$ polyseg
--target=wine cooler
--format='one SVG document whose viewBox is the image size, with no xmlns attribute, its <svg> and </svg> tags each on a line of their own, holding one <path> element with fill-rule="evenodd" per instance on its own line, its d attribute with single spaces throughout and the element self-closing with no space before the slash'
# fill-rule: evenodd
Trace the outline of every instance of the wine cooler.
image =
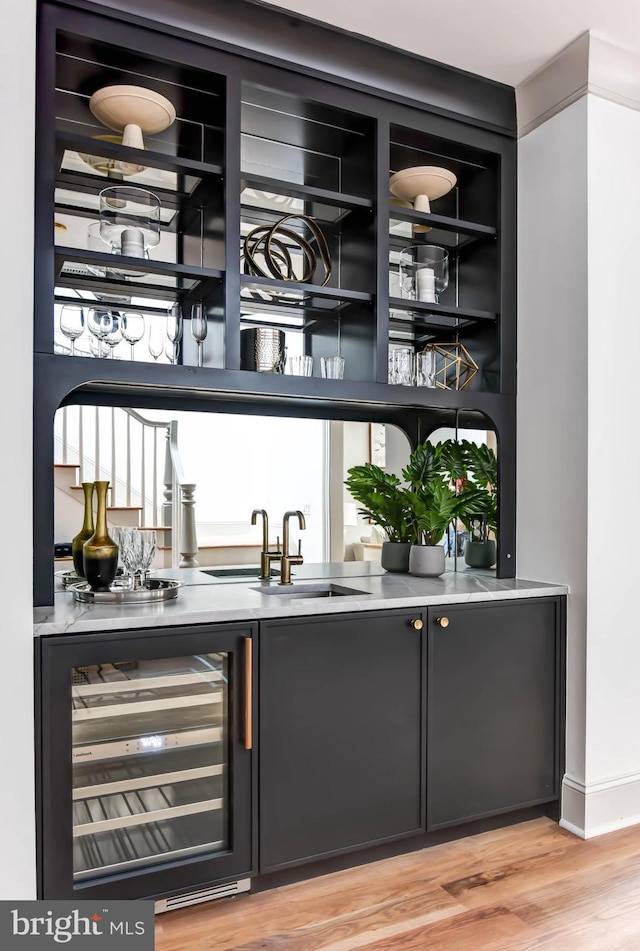
<svg viewBox="0 0 640 951">
<path fill-rule="evenodd" d="M 44 638 L 39 642 L 40 722 L 39 767 L 39 864 L 40 898 L 50 899 L 72 897 L 153 898 L 206 892 L 207 887 L 247 878 L 252 872 L 251 837 L 252 657 L 253 629 L 249 626 L 233 626 Z"/>
</svg>

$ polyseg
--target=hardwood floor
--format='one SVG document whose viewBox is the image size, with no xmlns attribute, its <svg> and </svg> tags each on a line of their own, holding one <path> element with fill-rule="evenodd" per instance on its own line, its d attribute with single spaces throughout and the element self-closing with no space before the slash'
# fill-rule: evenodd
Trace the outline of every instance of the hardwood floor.
<svg viewBox="0 0 640 951">
<path fill-rule="evenodd" d="M 156 951 L 531 951 L 640 951 L 640 825 L 588 841 L 580 840 L 547 819 L 536 820 L 258 894 L 220 900 L 158 916 L 156 920 Z"/>
</svg>

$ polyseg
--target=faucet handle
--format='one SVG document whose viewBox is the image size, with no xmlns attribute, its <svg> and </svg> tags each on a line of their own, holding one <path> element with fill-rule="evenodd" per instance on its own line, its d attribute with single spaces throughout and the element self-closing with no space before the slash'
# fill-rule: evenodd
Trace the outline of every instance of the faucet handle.
<svg viewBox="0 0 640 951">
<path fill-rule="evenodd" d="M 281 552 L 280 537 L 278 534 L 276 541 L 276 553 L 280 554 Z"/>
<path fill-rule="evenodd" d="M 299 537 L 298 544 L 298 557 L 301 557 L 302 555 L 302 545 L 301 540 Z"/>
</svg>

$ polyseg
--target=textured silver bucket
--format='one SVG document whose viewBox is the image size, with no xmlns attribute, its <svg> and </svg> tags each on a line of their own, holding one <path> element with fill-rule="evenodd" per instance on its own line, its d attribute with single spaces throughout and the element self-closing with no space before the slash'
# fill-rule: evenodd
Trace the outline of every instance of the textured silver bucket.
<svg viewBox="0 0 640 951">
<path fill-rule="evenodd" d="M 259 327 L 261 328 L 248 328 L 241 331 L 241 369 L 270 373 L 282 373 L 284 369 L 285 357 L 285 335 L 283 331 L 270 328 Z"/>
</svg>

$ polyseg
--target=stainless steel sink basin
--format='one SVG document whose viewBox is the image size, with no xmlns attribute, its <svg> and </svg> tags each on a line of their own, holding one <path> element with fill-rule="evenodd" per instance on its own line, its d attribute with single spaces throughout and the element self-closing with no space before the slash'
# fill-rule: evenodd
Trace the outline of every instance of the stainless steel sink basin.
<svg viewBox="0 0 640 951">
<path fill-rule="evenodd" d="M 290 587 L 277 585 L 251 588 L 264 595 L 282 597 L 289 599 L 297 598 L 303 599 L 337 597 L 369 594 L 369 592 L 351 588 L 331 583 L 317 583 L 313 584 L 294 584 Z"/>
<path fill-rule="evenodd" d="M 247 566 L 249 567 L 231 568 L 223 568 L 199 569 L 204 573 L 213 577 L 222 578 L 244 578 L 242 577 L 258 578 L 260 570 L 258 566 Z M 271 568 L 272 573 L 275 577 L 280 574 L 279 569 Z"/>
</svg>

